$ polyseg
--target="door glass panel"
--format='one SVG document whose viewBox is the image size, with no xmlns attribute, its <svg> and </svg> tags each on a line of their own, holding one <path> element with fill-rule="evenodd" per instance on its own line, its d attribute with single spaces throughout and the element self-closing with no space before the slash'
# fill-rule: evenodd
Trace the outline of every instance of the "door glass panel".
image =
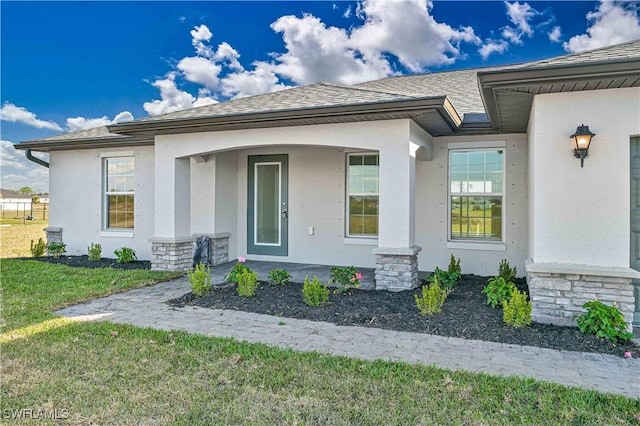
<svg viewBox="0 0 640 426">
<path fill-rule="evenodd" d="M 280 164 L 256 164 L 255 175 L 255 244 L 280 244 Z"/>
</svg>

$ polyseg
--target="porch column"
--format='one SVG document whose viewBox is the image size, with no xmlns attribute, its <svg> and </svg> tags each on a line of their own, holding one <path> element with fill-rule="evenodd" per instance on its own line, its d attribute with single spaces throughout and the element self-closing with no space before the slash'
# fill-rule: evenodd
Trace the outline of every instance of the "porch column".
<svg viewBox="0 0 640 426">
<path fill-rule="evenodd" d="M 151 265 L 153 270 L 174 270 L 178 271 L 190 269 L 192 265 L 192 247 L 194 239 L 191 235 L 190 224 L 190 159 L 169 158 L 163 159 L 160 153 L 156 152 L 155 179 L 154 238 L 151 239 L 152 247 L 152 254 Z"/>
<path fill-rule="evenodd" d="M 378 247 L 372 251 L 376 258 L 376 269 L 375 273 L 376 289 L 383 290 L 398 291 L 411 289 L 418 286 L 418 266 L 417 255 L 422 248 L 415 245 L 415 170 L 416 152 L 419 147 L 408 141 L 391 144 L 386 148 L 380 150 L 379 183 L 379 228 Z"/>
</svg>

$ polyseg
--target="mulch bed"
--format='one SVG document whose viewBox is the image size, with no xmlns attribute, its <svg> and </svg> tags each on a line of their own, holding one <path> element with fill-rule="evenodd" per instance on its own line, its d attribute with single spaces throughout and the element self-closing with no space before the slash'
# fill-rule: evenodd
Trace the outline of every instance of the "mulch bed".
<svg viewBox="0 0 640 426">
<path fill-rule="evenodd" d="M 201 297 L 189 293 L 166 303 L 177 307 L 191 305 L 215 309 L 228 309 L 309 320 L 330 322 L 336 325 L 370 327 L 430 334 L 571 351 L 602 353 L 622 356 L 625 351 L 631 351 L 634 357 L 640 357 L 640 346 L 630 342 L 616 345 L 592 335 L 585 335 L 576 328 L 535 323 L 521 329 L 513 329 L 502 322 L 502 310 L 486 306 L 486 296 L 480 292 L 486 284 L 488 278 L 472 275 L 463 275 L 462 280 L 446 300 L 442 313 L 431 316 L 421 316 L 416 308 L 414 297 L 421 290 L 398 292 L 353 290 L 346 294 L 330 294 L 329 304 L 321 307 L 310 307 L 304 304 L 301 291 L 302 285 L 298 283 L 290 283 L 285 286 L 274 286 L 261 282 L 254 298 L 243 298 L 238 296 L 234 285 L 215 286 L 211 292 Z M 150 261 L 137 261 L 120 265 L 115 259 L 102 258 L 99 262 L 89 261 L 87 256 L 62 256 L 58 258 L 42 257 L 35 260 L 77 267 L 93 268 L 150 269 Z M 527 291 L 526 282 L 522 279 L 516 283 L 519 289 Z"/>
<path fill-rule="evenodd" d="M 139 261 L 139 260 L 127 263 L 117 263 L 116 259 L 103 258 L 99 261 L 90 261 L 86 255 L 83 256 L 61 256 L 57 258 L 47 256 L 35 258 L 24 258 L 28 260 L 36 260 L 50 263 L 59 264 L 75 267 L 81 267 L 94 269 L 103 268 L 126 269 L 124 270 L 137 269 L 151 269 L 151 261 Z"/>
<path fill-rule="evenodd" d="M 216 287 L 209 293 L 199 298 L 190 293 L 167 302 L 177 307 L 191 305 L 215 309 L 228 309 L 317 321 L 324 321 L 344 326 L 376 327 L 386 329 L 430 334 L 571 351 L 604 353 L 621 356 L 629 349 L 635 357 L 640 356 L 640 347 L 632 343 L 615 345 L 603 339 L 581 333 L 577 328 L 535 323 L 519 330 L 503 324 L 502 309 L 492 308 L 486 304 L 486 296 L 480 292 L 486 284 L 488 278 L 466 274 L 444 303 L 442 313 L 431 316 L 421 316 L 416 308 L 414 297 L 420 290 L 399 292 L 354 290 L 347 294 L 331 294 L 328 305 L 320 307 L 310 307 L 304 304 L 301 291 L 301 284 L 291 283 L 285 286 L 274 286 L 261 282 L 254 298 L 238 297 L 234 284 Z M 518 287 L 526 290 L 525 280 L 519 280 Z"/>
</svg>

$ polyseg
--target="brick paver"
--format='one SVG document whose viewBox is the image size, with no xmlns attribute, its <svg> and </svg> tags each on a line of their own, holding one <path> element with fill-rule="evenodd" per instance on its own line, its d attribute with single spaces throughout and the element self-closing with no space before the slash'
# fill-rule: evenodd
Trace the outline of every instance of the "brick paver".
<svg viewBox="0 0 640 426">
<path fill-rule="evenodd" d="M 183 330 L 209 336 L 230 337 L 251 342 L 256 342 L 303 351 L 313 351 L 366 359 L 386 359 L 425 364 L 455 370 L 461 370 L 507 376 L 515 375 L 622 395 L 640 399 L 640 359 L 629 359 L 608 355 L 562 351 L 532 347 L 371 328 L 339 326 L 333 324 L 229 310 L 218 310 L 189 306 L 182 308 L 171 307 L 164 302 L 190 291 L 187 279 L 181 279 L 113 295 L 61 310 L 57 314 L 72 317 L 79 317 L 89 320 L 101 320 L 167 330 Z"/>
</svg>

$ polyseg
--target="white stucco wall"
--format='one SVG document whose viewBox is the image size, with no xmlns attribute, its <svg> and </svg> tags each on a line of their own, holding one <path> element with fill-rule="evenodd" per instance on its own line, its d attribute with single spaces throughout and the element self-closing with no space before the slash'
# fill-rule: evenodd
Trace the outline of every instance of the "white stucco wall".
<svg viewBox="0 0 640 426">
<path fill-rule="evenodd" d="M 629 267 L 630 190 L 629 175 L 630 156 L 629 151 L 630 136 L 640 134 L 640 88 L 632 88 L 540 95 L 536 96 L 531 112 L 532 122 L 529 135 L 529 154 L 533 168 L 529 181 L 533 221 L 529 254 L 536 263 L 567 263 Z M 587 125 L 595 134 L 583 168 L 573 155 L 572 142 L 569 137 L 581 123 Z"/>
<path fill-rule="evenodd" d="M 71 255 L 87 255 L 87 247 L 92 243 L 101 243 L 103 257 L 115 257 L 113 253 L 115 249 L 125 246 L 133 248 L 136 252 L 139 259 L 150 259 L 150 244 L 148 240 L 153 236 L 154 196 L 154 147 L 133 147 L 128 149 L 122 149 L 55 151 L 50 153 L 50 215 L 49 226 L 63 228 L 63 240 L 67 245 L 67 253 Z M 135 188 L 135 228 L 131 237 L 108 236 L 101 236 L 103 229 L 103 218 L 102 155 L 110 152 L 132 152 L 134 156 L 136 181 Z"/>
<path fill-rule="evenodd" d="M 452 254 L 461 259 L 462 272 L 486 276 L 497 275 L 500 259 L 507 259 L 512 266 L 516 266 L 520 277 L 524 275 L 524 262 L 527 252 L 527 150 L 525 134 L 509 134 L 460 137 L 433 137 L 433 161 L 417 161 L 416 182 L 416 244 L 424 248 L 418 257 L 420 270 L 432 271 L 437 266 L 445 270 Z M 451 244 L 448 240 L 449 221 L 448 202 L 448 156 L 449 144 L 461 142 L 476 143 L 496 142 L 496 146 L 503 142 L 506 155 L 505 162 L 505 191 L 503 200 L 504 244 L 471 243 L 466 249 L 459 248 L 458 244 Z"/>
</svg>

